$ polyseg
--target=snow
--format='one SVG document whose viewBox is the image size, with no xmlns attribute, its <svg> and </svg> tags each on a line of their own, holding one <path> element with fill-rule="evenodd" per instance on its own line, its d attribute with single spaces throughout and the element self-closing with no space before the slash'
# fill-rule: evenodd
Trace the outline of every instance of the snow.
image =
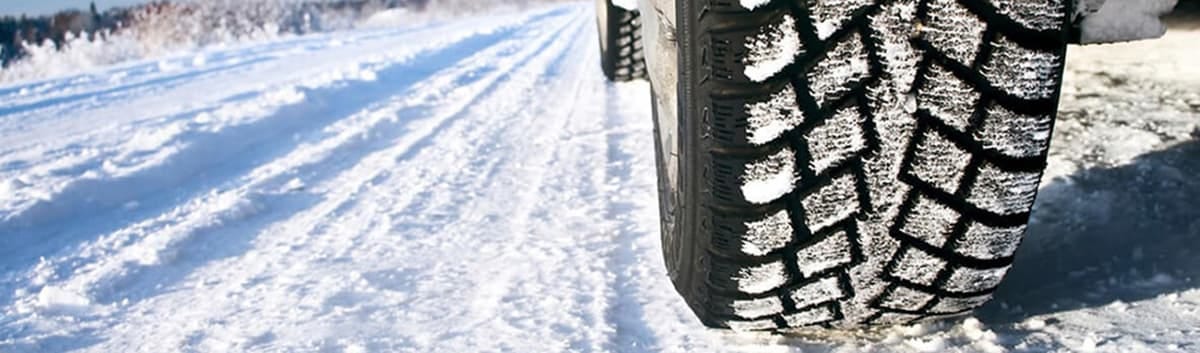
<svg viewBox="0 0 1200 353">
<path fill-rule="evenodd" d="M 780 261 L 775 261 L 760 266 L 741 269 L 734 275 L 734 279 L 737 283 L 738 289 L 744 292 L 754 294 L 760 294 L 779 287 L 787 281 L 787 277 L 785 271 L 785 265 Z"/>
<path fill-rule="evenodd" d="M 748 10 L 753 10 L 764 5 L 768 4 L 771 0 L 740 0 L 740 5 Z"/>
<path fill-rule="evenodd" d="M 741 249 L 744 253 L 754 256 L 762 256 L 783 247 L 791 240 L 794 230 L 791 225 L 787 210 L 781 210 L 764 219 L 745 223 L 747 231 L 743 238 L 743 243 Z"/>
<path fill-rule="evenodd" d="M 611 0 L 613 5 L 627 10 L 637 10 L 638 8 L 637 4 L 637 0 Z"/>
<path fill-rule="evenodd" d="M 1200 341 L 1200 294 L 1197 249 L 1200 157 L 1200 78 L 1193 60 L 1198 32 L 1171 32 L 1162 41 L 1071 48 L 1062 106 L 1029 235 L 994 302 L 963 319 L 860 331 L 807 330 L 784 335 L 725 332 L 703 329 L 669 283 L 661 257 L 648 84 L 606 84 L 598 71 L 591 4 L 568 4 L 521 13 L 470 17 L 411 28 L 370 28 L 196 49 L 0 85 L 0 352 L 473 352 L 477 351 L 698 352 L 749 351 L 808 352 L 1192 352 Z M 768 201 L 791 190 L 795 177 L 785 155 L 743 176 L 755 199 Z M 769 254 L 792 235 L 784 212 L 746 224 L 757 235 L 742 248 L 750 255 Z M 800 256 L 830 261 L 802 270 L 810 277 L 847 260 L 848 244 L 839 232 Z M 736 314 L 750 319 L 783 311 L 779 299 L 735 301 Z M 790 291 L 799 301 L 840 294 L 836 279 L 821 279 Z M 771 269 L 746 273 L 747 288 L 766 291 L 780 283 Z M 830 314 L 820 308 L 787 316 L 795 322 L 821 321 Z M 994 274 L 963 274 L 965 280 L 992 280 Z"/>
<path fill-rule="evenodd" d="M 760 160 L 749 162 L 742 178 L 743 183 L 741 189 L 743 195 L 746 201 L 756 204 L 765 204 L 773 201 L 792 191 L 798 178 L 795 171 L 795 153 L 789 148 L 784 148 L 774 154 Z"/>
<path fill-rule="evenodd" d="M 744 75 L 752 81 L 757 82 L 765 81 L 775 75 L 794 62 L 795 58 L 801 54 L 803 49 L 796 27 L 796 19 L 789 15 L 785 15 L 780 22 L 747 39 L 745 45 L 747 52 L 745 59 Z"/>
<path fill-rule="evenodd" d="M 1160 17 L 1171 12 L 1177 4 L 1177 0 L 1141 0 L 1137 1 L 1123 0 L 1111 0 L 1106 2 L 1096 11 L 1085 15 L 1080 22 L 1080 43 L 1102 43 L 1160 37 L 1167 31 L 1167 27 L 1161 22 Z"/>
<path fill-rule="evenodd" d="M 747 117 L 747 141 L 755 145 L 763 145 L 778 138 L 788 131 L 803 123 L 803 113 L 797 103 L 797 97 L 794 88 L 786 84 L 782 90 L 772 95 L 769 100 L 747 104 L 745 110 Z"/>
<path fill-rule="evenodd" d="M 42 313 L 52 315 L 58 314 L 71 316 L 72 315 L 82 315 L 86 313 L 91 303 L 89 299 L 80 294 L 71 292 L 67 290 L 51 286 L 44 286 L 36 296 L 35 308 Z"/>
<path fill-rule="evenodd" d="M 806 277 L 810 277 L 815 274 L 825 271 L 838 266 L 846 264 L 852 261 L 851 249 L 847 235 L 843 232 L 838 232 L 825 238 L 797 253 L 797 261 L 801 263 L 798 267 L 800 273 Z"/>
</svg>

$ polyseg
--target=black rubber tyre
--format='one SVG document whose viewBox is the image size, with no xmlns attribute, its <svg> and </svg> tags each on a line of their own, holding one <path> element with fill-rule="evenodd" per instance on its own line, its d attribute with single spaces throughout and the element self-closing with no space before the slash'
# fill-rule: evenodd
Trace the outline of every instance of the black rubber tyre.
<svg viewBox="0 0 1200 353">
<path fill-rule="evenodd" d="M 1061 85 L 1070 7 L 1069 0 L 936 0 L 904 1 L 850 0 L 768 1 L 752 10 L 741 6 L 745 1 L 676 1 L 679 60 L 677 166 L 659 160 L 660 176 L 677 167 L 678 181 L 659 178 L 663 194 L 663 246 L 668 269 L 676 288 L 706 326 L 744 330 L 772 330 L 812 326 L 847 327 L 905 323 L 964 314 L 989 300 L 1011 263 L 1026 226 L 1044 167 Z"/>
<path fill-rule="evenodd" d="M 601 64 L 604 74 L 610 81 L 619 82 L 641 79 L 646 77 L 646 67 L 643 54 L 642 36 L 639 17 L 638 13 L 613 5 L 610 0 L 596 0 L 597 8 L 597 25 L 599 33 Z"/>
</svg>

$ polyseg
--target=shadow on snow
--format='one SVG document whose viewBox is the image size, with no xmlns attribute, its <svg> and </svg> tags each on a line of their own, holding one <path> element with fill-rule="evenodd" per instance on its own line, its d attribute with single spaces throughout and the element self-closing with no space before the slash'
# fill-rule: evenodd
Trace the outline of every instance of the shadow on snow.
<svg viewBox="0 0 1200 353">
<path fill-rule="evenodd" d="M 1115 301 L 1131 302 L 1198 287 L 1192 279 L 1200 277 L 1200 184 L 1200 138 L 1171 148 L 1142 155 L 1129 164 L 1116 167 L 1088 169 L 1067 177 L 1056 179 L 1041 190 L 1025 242 L 1018 252 L 1014 266 L 992 302 L 978 311 L 979 318 L 994 323 L 1012 323 L 1029 316 L 1107 305 Z"/>
</svg>

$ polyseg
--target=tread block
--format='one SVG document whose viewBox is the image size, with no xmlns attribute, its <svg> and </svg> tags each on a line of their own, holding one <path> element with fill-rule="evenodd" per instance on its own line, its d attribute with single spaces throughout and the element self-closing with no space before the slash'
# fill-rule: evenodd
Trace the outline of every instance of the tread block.
<svg viewBox="0 0 1200 353">
<path fill-rule="evenodd" d="M 741 320 L 729 320 L 724 323 L 731 329 L 735 331 L 756 331 L 769 330 L 778 328 L 773 319 L 762 319 L 760 320 L 753 320 L 749 321 Z"/>
<path fill-rule="evenodd" d="M 837 319 L 837 314 L 834 309 L 828 306 L 822 306 L 800 312 L 791 314 L 784 315 L 783 320 L 791 327 L 799 327 L 815 325 Z"/>
<path fill-rule="evenodd" d="M 870 17 L 871 39 L 878 43 L 878 47 L 884 49 L 879 58 L 884 74 L 888 78 L 882 81 L 887 83 L 890 89 L 907 91 L 911 90 L 917 71 L 917 66 L 921 56 L 911 41 L 915 29 L 913 24 L 917 22 L 917 1 L 894 1 L 882 3 L 880 11 Z M 877 107 L 873 110 L 879 110 L 883 107 Z"/>
<path fill-rule="evenodd" d="M 740 300 L 733 300 L 728 303 L 720 306 L 726 309 L 721 311 L 723 314 L 732 315 L 746 319 L 758 319 L 782 313 L 784 309 L 781 299 L 775 296 L 768 296 L 770 297 Z"/>
<path fill-rule="evenodd" d="M 768 157 L 746 163 L 741 173 L 739 190 L 741 199 L 753 204 L 766 204 L 776 200 L 792 192 L 799 178 L 796 168 L 796 154 L 791 148 L 783 148 Z"/>
<path fill-rule="evenodd" d="M 790 85 L 785 85 L 778 91 L 770 95 L 768 99 L 745 103 L 746 127 L 746 141 L 754 145 L 762 145 L 777 139 L 785 133 L 794 129 L 804 122 L 804 115 L 801 108 L 797 103 L 797 94 L 795 89 Z"/>
<path fill-rule="evenodd" d="M 1010 266 L 1003 267 L 986 269 L 975 269 L 967 267 L 958 267 L 953 270 L 944 287 L 949 291 L 962 293 L 977 292 L 994 289 L 1003 278 Z"/>
<path fill-rule="evenodd" d="M 981 94 L 974 89 L 971 85 L 959 79 L 949 70 L 939 65 L 931 65 L 924 79 L 924 85 L 919 88 L 917 96 L 919 108 L 925 109 L 948 125 L 960 131 L 965 131 L 969 125 L 976 106 L 981 98 Z"/>
<path fill-rule="evenodd" d="M 947 193 L 953 194 L 958 189 L 972 157 L 970 153 L 961 149 L 955 144 L 938 133 L 931 130 L 925 130 L 916 149 L 911 167 L 911 174 L 920 179 Z"/>
<path fill-rule="evenodd" d="M 1006 171 L 990 163 L 985 163 L 981 166 L 977 180 L 970 188 L 966 201 L 986 211 L 1001 215 L 1012 215 L 1026 212 L 1031 209 L 1035 200 L 1036 192 L 1040 184 L 1041 172 Z"/>
<path fill-rule="evenodd" d="M 826 108 L 829 103 L 841 97 L 857 84 L 863 81 L 869 76 L 870 68 L 869 57 L 860 34 L 853 33 L 846 38 L 834 44 L 825 57 L 812 68 L 806 76 L 809 87 L 809 93 L 819 107 Z"/>
<path fill-rule="evenodd" d="M 879 315 L 875 322 L 892 323 L 906 323 L 919 320 L 924 316 L 914 314 L 891 312 L 884 312 Z"/>
<path fill-rule="evenodd" d="M 993 43 L 993 48 L 992 58 L 983 66 L 982 75 L 994 86 L 1008 94 L 1019 98 L 1032 100 L 1053 98 L 1058 90 L 1062 59 L 1059 54 L 1025 48 L 1005 36 L 999 35 Z"/>
<path fill-rule="evenodd" d="M 849 294 L 844 291 L 844 287 L 837 276 L 832 276 L 819 279 L 808 283 L 802 284 L 796 288 L 792 289 L 788 295 L 795 304 L 797 309 L 802 309 L 819 304 L 833 301 L 844 298 Z"/>
<path fill-rule="evenodd" d="M 714 282 L 729 277 L 736 285 L 736 289 L 741 292 L 752 294 L 761 294 L 777 288 L 781 286 L 788 281 L 788 277 L 784 263 L 780 260 L 755 266 L 743 267 L 738 269 L 733 273 L 727 274 L 713 270 Z"/>
<path fill-rule="evenodd" d="M 975 59 L 982 44 L 987 25 L 956 0 L 932 0 L 928 2 L 929 12 L 921 31 L 921 35 L 936 46 L 950 58 L 964 65 L 970 66 Z"/>
<path fill-rule="evenodd" d="M 893 290 L 885 294 L 878 306 L 887 309 L 900 310 L 913 312 L 918 311 L 937 297 L 932 294 L 902 286 L 896 286 Z"/>
<path fill-rule="evenodd" d="M 946 261 L 916 248 L 909 247 L 903 250 L 897 259 L 893 274 L 895 277 L 914 283 L 924 285 L 932 285 L 937 277 L 939 272 L 948 265 Z"/>
<path fill-rule="evenodd" d="M 752 82 L 762 82 L 778 74 L 787 66 L 792 64 L 799 55 L 803 54 L 804 50 L 796 25 L 796 19 L 790 15 L 783 15 L 776 21 L 763 27 L 756 33 L 747 38 L 742 39 L 745 52 L 743 61 L 738 65 L 743 67 L 742 74 Z"/>
<path fill-rule="evenodd" d="M 831 182 L 818 188 L 815 192 L 803 198 L 802 203 L 805 213 L 805 223 L 812 233 L 816 233 L 849 217 L 860 210 L 859 199 L 856 187 L 856 181 L 854 175 L 850 173 L 845 173 L 832 179 Z"/>
<path fill-rule="evenodd" d="M 837 231 L 812 244 L 805 247 L 797 252 L 797 266 L 802 276 L 807 277 L 849 264 L 854 261 L 854 249 L 848 234 L 844 231 Z"/>
<path fill-rule="evenodd" d="M 872 4 L 873 0 L 807 0 L 807 4 L 813 21 L 813 25 L 819 38 L 823 40 L 827 39 L 846 23 L 853 15 L 857 11 L 861 8 Z"/>
<path fill-rule="evenodd" d="M 834 115 L 812 129 L 805 137 L 811 157 L 810 166 L 815 174 L 820 175 L 831 167 L 841 164 L 860 153 L 866 146 L 866 142 L 862 128 L 863 119 L 855 107 L 847 107 L 837 111 Z"/>
<path fill-rule="evenodd" d="M 901 231 L 934 246 L 941 247 L 945 245 L 961 216 L 958 212 L 929 198 L 918 195 L 911 212 L 906 219 Z"/>
<path fill-rule="evenodd" d="M 1008 18 L 1029 29 L 1036 30 L 1057 30 L 1064 25 L 1065 2 L 1049 1 L 1009 0 L 989 0 L 990 4 L 995 8 L 997 13 Z"/>
<path fill-rule="evenodd" d="M 738 237 L 737 245 L 741 253 L 752 256 L 763 256 L 783 248 L 793 240 L 795 231 L 792 226 L 789 211 L 785 209 L 776 212 L 762 219 L 742 222 L 744 229 L 738 234 L 745 234 Z"/>
<path fill-rule="evenodd" d="M 1005 155 L 1018 158 L 1031 158 L 1046 155 L 1049 146 L 1053 117 L 1049 114 L 1027 115 L 1013 112 L 997 104 L 993 104 L 987 107 L 987 113 L 980 130 L 975 135 L 984 148 L 996 151 Z"/>
<path fill-rule="evenodd" d="M 988 294 L 979 296 L 963 298 L 948 297 L 939 299 L 938 303 L 933 306 L 930 310 L 931 313 L 940 314 L 950 314 L 961 313 L 965 311 L 973 309 L 985 303 L 991 299 L 992 294 Z"/>
<path fill-rule="evenodd" d="M 970 222 L 964 235 L 958 239 L 954 248 L 957 253 L 967 256 L 986 260 L 1011 257 L 1014 255 L 1026 229 L 1025 225 L 1013 227 L 993 227 L 977 222 Z"/>
</svg>

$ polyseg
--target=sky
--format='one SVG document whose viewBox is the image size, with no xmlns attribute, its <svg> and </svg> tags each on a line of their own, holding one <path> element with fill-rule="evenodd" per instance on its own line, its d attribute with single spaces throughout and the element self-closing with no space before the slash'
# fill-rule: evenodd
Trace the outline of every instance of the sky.
<svg viewBox="0 0 1200 353">
<path fill-rule="evenodd" d="M 88 9 L 91 0 L 0 0 L 0 16 L 5 15 L 18 15 L 22 14 L 35 15 L 39 15 L 50 14 L 60 10 L 73 8 L 78 9 Z M 149 0 L 95 0 L 98 9 L 103 10 L 111 7 L 120 6 L 124 6 L 141 3 L 149 2 Z"/>
</svg>

